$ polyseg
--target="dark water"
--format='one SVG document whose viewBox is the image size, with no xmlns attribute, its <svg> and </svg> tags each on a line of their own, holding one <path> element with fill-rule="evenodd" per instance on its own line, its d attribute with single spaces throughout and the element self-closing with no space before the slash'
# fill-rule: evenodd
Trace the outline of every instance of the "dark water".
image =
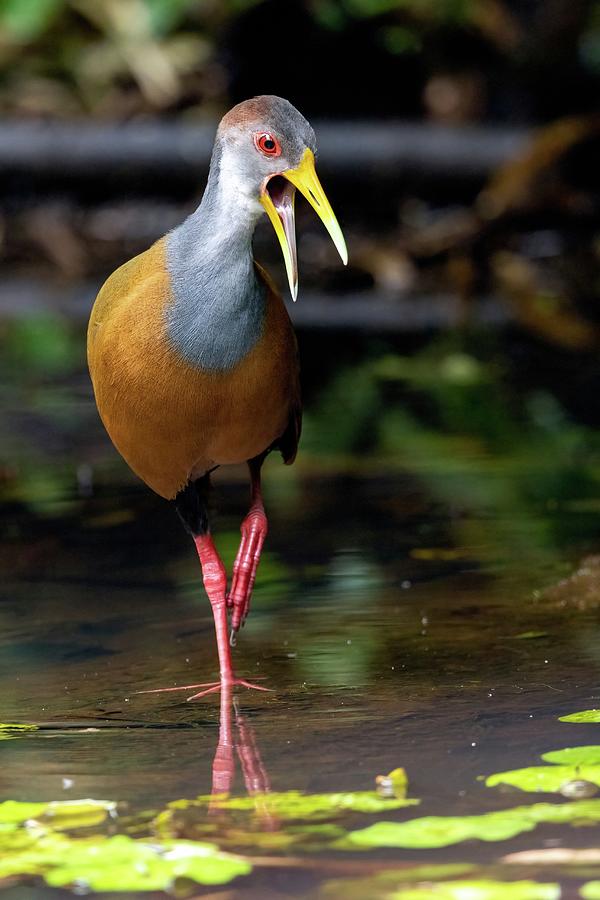
<svg viewBox="0 0 600 900">
<path fill-rule="evenodd" d="M 229 724 L 247 771 L 237 758 L 234 793 L 243 796 L 257 787 L 312 793 L 373 790 L 376 776 L 403 766 L 408 776 L 410 797 L 421 799 L 421 806 L 370 815 L 355 812 L 334 820 L 348 830 L 421 816 L 475 814 L 562 797 L 485 787 L 478 776 L 539 763 L 540 753 L 561 747 L 600 743 L 596 725 L 565 725 L 557 716 L 600 706 L 600 630 L 593 583 L 573 583 L 557 593 L 543 594 L 596 548 L 594 504 L 554 500 L 542 458 L 516 473 L 533 488 L 529 505 L 512 503 L 502 461 L 463 453 L 459 472 L 454 458 L 432 471 L 426 460 L 413 460 L 412 467 L 354 459 L 332 462 L 307 459 L 292 471 L 271 460 L 265 468 L 266 500 L 271 528 L 249 618 L 234 654 L 239 674 L 272 688 L 271 694 L 239 690 Z M 217 675 L 211 611 L 203 594 L 195 552 L 170 506 L 127 477 L 93 423 L 95 484 L 88 466 L 65 461 L 59 445 L 36 483 L 35 460 L 22 462 L 23 480 L 5 493 L 0 674 L 1 721 L 39 724 L 39 731 L 2 743 L 1 799 L 45 801 L 91 798 L 118 801 L 127 816 L 163 808 L 171 801 L 210 793 L 220 714 L 218 697 L 187 703 L 189 693 L 138 694 L 141 690 L 210 681 Z M 477 863 L 478 877 L 515 878 L 497 863 L 506 854 L 527 848 L 597 846 L 597 830 L 542 824 L 532 832 L 499 842 L 470 841 L 439 849 L 344 851 L 330 847 L 276 851 L 269 846 L 227 847 L 263 859 L 251 874 L 221 887 L 194 887 L 182 895 L 227 898 L 346 897 L 353 882 L 360 897 L 385 896 L 361 880 L 394 864 Z M 216 476 L 215 493 L 217 541 L 230 565 L 247 498 L 243 471 Z M 572 872 L 537 866 L 517 876 L 563 883 L 563 897 L 575 890 Z M 33 879 L 5 884 L 8 898 L 43 897 L 58 893 Z M 259 817 L 244 822 L 245 831 L 272 834 L 289 826 Z M 94 420 L 82 400 L 82 425 Z M 220 815 L 224 835 L 229 827 L 227 812 Z"/>
</svg>

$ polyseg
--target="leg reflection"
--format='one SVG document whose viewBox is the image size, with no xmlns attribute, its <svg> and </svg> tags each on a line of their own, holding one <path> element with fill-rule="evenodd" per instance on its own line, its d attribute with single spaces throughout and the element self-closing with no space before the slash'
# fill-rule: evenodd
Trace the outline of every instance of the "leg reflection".
<svg viewBox="0 0 600 900">
<path fill-rule="evenodd" d="M 279 823 L 270 810 L 266 796 L 270 791 L 269 778 L 261 759 L 253 728 L 244 718 L 233 696 L 233 685 L 223 683 L 220 698 L 220 717 L 219 738 L 213 762 L 212 773 L 212 794 L 214 798 L 209 807 L 209 812 L 216 813 L 219 809 L 219 796 L 231 793 L 235 778 L 235 750 L 239 759 L 246 790 L 249 795 L 255 798 L 256 813 L 262 824 L 268 830 L 276 830 Z"/>
<path fill-rule="evenodd" d="M 213 762 L 212 773 L 212 795 L 227 794 L 231 791 L 235 777 L 234 744 L 232 732 L 232 716 L 231 712 L 233 688 L 231 684 L 223 682 L 220 697 L 220 715 L 219 738 Z"/>
<path fill-rule="evenodd" d="M 246 722 L 240 711 L 238 704 L 234 699 L 233 704 L 237 736 L 236 743 L 236 748 L 247 792 L 251 795 L 270 792 L 270 782 L 260 756 L 253 728 Z"/>
</svg>

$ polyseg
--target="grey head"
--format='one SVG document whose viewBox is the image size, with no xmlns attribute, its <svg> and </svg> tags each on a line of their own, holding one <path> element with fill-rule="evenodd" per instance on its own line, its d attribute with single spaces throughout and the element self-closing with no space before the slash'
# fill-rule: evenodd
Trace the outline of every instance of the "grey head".
<svg viewBox="0 0 600 900">
<path fill-rule="evenodd" d="M 275 96 L 265 95 L 239 104 L 226 115 L 220 124 L 215 147 L 214 168 L 227 177 L 227 182 L 244 201 L 248 216 L 259 215 L 259 202 L 267 214 L 276 232 L 284 257 L 292 299 L 296 300 L 298 287 L 294 207 L 296 188 L 301 192 L 322 220 L 339 252 L 343 262 L 347 264 L 347 251 L 342 233 L 315 171 L 316 140 L 313 129 L 304 117 L 286 100 Z"/>
<path fill-rule="evenodd" d="M 265 95 L 242 102 L 231 109 L 220 122 L 215 141 L 207 186 L 200 206 L 184 223 L 167 237 L 167 263 L 171 276 L 174 300 L 167 310 L 168 333 L 179 352 L 196 365 L 214 370 L 230 369 L 253 347 L 262 334 L 265 304 L 265 287 L 256 277 L 252 256 L 252 236 L 259 217 L 266 211 L 275 229 L 283 251 L 293 299 L 297 292 L 297 272 L 294 215 L 294 197 L 297 188 L 304 194 L 324 222 L 344 259 L 345 247 L 338 225 L 314 170 L 316 143 L 313 128 L 291 103 L 277 96 Z"/>
<path fill-rule="evenodd" d="M 221 119 L 216 138 L 211 173 L 216 162 L 221 177 L 226 176 L 239 192 L 255 204 L 259 202 L 262 191 L 269 179 L 299 166 L 307 148 L 316 156 L 316 140 L 314 131 L 309 123 L 289 101 L 273 95 L 264 95 L 237 104 Z"/>
</svg>

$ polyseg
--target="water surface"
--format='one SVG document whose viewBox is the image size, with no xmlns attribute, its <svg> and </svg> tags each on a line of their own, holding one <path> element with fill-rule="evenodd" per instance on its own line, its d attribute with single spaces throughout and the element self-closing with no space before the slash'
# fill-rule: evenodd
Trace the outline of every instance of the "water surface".
<svg viewBox="0 0 600 900">
<path fill-rule="evenodd" d="M 600 706 L 600 633 L 594 591 L 577 581 L 545 594 L 596 549 L 595 507 L 555 485 L 543 457 L 514 464 L 464 448 L 446 463 L 425 458 L 395 462 L 363 458 L 319 459 L 309 455 L 292 471 L 269 459 L 264 472 L 270 530 L 249 619 L 234 654 L 238 673 L 273 689 L 269 694 L 238 690 L 227 727 L 235 745 L 225 768 L 236 797 L 259 791 L 320 793 L 374 790 L 376 777 L 402 766 L 408 775 L 408 795 L 421 805 L 374 814 L 349 813 L 327 820 L 351 832 L 374 823 L 435 815 L 472 815 L 544 801 L 562 804 L 562 796 L 486 787 L 479 775 L 538 764 L 541 752 L 599 742 L 597 726 L 558 722 L 559 715 Z M 212 681 L 217 673 L 211 611 L 203 592 L 193 547 L 169 505 L 135 482 L 115 459 L 85 402 L 74 395 L 81 419 L 78 442 L 30 458 L 19 457 L 21 476 L 5 490 L 0 675 L 2 722 L 38 724 L 39 730 L 4 742 L 0 800 L 47 801 L 90 798 L 118 801 L 121 820 L 210 792 L 221 721 L 218 697 L 187 703 L 189 693 L 139 694 L 143 690 Z M 179 885 L 182 896 L 255 897 L 346 897 L 353 883 L 359 896 L 393 896 L 361 880 L 396 864 L 475 863 L 478 873 L 508 881 L 517 876 L 563 884 L 563 897 L 594 873 L 539 866 L 512 874 L 501 858 L 522 849 L 597 845 L 595 830 L 548 824 L 507 840 L 487 842 L 472 840 L 437 849 L 342 849 L 327 843 L 278 849 L 268 835 L 288 832 L 291 825 L 259 810 L 253 817 L 182 811 L 177 837 L 197 839 L 208 823 L 218 844 L 258 860 L 252 873 L 221 888 Z M 226 559 L 231 564 L 247 497 L 244 471 L 233 470 L 216 476 L 214 533 Z M 5 883 L 6 898 L 45 897 L 58 892 L 31 878 L 22 884 Z M 516 496 L 518 483 L 528 485 L 528 502 Z M 54 393 L 55 409 L 62 409 L 61 394 Z M 249 837 L 235 839 L 235 825 Z"/>
</svg>

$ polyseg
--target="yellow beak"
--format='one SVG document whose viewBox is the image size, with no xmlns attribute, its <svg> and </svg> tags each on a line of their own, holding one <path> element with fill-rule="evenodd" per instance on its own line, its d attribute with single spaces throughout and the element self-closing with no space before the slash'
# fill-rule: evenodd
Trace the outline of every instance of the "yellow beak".
<svg viewBox="0 0 600 900">
<path fill-rule="evenodd" d="M 291 184 L 288 188 L 284 187 L 268 192 L 269 180 L 263 188 L 260 199 L 274 228 L 282 248 L 292 299 L 296 300 L 298 288 L 298 277 L 296 247 L 294 205 L 296 188 L 301 192 L 322 220 L 334 243 L 344 264 L 348 262 L 347 250 L 343 234 L 315 171 L 314 154 L 307 147 L 299 165 L 294 169 L 288 169 L 280 174 Z"/>
</svg>

